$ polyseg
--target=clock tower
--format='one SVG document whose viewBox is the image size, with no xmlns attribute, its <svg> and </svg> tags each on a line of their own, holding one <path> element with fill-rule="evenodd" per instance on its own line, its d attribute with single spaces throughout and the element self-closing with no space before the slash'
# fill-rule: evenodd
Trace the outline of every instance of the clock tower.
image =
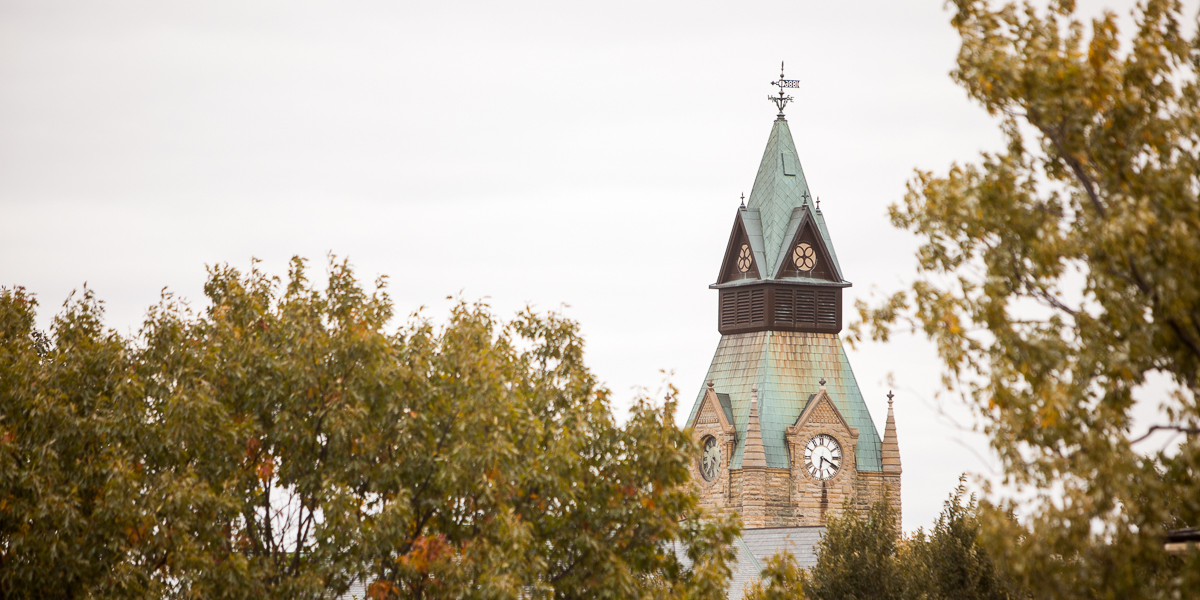
<svg viewBox="0 0 1200 600">
<path fill-rule="evenodd" d="M 841 342 L 843 290 L 851 286 L 835 251 L 819 202 L 812 197 L 783 109 L 789 99 L 783 89 L 797 84 L 779 77 L 779 96 L 770 98 L 778 107 L 748 202 L 737 208 L 715 283 L 709 286 L 718 292 L 717 327 L 722 336 L 687 422 L 701 441 L 702 453 L 693 464 L 693 475 L 705 505 L 718 512 L 739 514 L 746 529 L 743 538 L 769 528 L 794 528 L 802 538 L 803 530 L 822 528 L 830 516 L 840 513 L 848 499 L 853 510 L 865 512 L 873 502 L 883 498 L 900 508 L 901 468 L 891 398 L 882 438 L 869 412 Z M 793 551 L 804 564 L 803 551 Z"/>
</svg>

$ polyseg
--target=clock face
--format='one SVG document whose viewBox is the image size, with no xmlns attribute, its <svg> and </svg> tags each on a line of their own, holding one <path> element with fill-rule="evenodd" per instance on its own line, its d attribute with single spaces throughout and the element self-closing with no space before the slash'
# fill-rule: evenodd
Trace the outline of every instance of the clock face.
<svg viewBox="0 0 1200 600">
<path fill-rule="evenodd" d="M 744 273 L 748 271 L 752 264 L 752 252 L 748 245 L 743 244 L 740 249 L 737 261 L 737 265 L 740 272 Z"/>
<path fill-rule="evenodd" d="M 793 261 L 799 270 L 806 271 L 810 271 L 816 266 L 816 257 L 814 249 L 808 243 L 801 243 L 794 249 L 793 256 Z"/>
<path fill-rule="evenodd" d="M 822 481 L 830 479 L 839 470 L 842 463 L 842 451 L 840 445 L 835 438 L 827 434 L 819 434 L 811 439 L 806 446 L 804 451 L 805 467 L 812 476 Z"/>
<path fill-rule="evenodd" d="M 705 438 L 703 445 L 703 451 L 700 461 L 700 471 L 703 478 L 707 481 L 711 481 L 716 478 L 721 462 L 721 452 L 717 441 L 714 437 L 710 436 Z"/>
</svg>

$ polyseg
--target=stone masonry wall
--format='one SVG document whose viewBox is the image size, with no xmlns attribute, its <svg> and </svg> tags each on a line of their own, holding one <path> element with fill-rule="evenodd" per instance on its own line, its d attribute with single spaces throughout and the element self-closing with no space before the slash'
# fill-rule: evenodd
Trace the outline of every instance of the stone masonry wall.
<svg viewBox="0 0 1200 600">
<path fill-rule="evenodd" d="M 790 499 L 791 475 L 789 469 L 764 468 L 759 467 L 732 470 L 731 490 L 733 494 L 729 506 L 729 512 L 736 512 L 741 515 L 744 527 L 751 528 L 796 526 L 796 522 L 793 504 Z"/>
<path fill-rule="evenodd" d="M 866 471 L 858 473 L 858 483 L 854 500 L 854 508 L 861 514 L 865 515 L 873 504 L 884 498 L 896 509 L 898 514 L 901 509 L 901 485 L 900 476 L 873 471 Z"/>
</svg>

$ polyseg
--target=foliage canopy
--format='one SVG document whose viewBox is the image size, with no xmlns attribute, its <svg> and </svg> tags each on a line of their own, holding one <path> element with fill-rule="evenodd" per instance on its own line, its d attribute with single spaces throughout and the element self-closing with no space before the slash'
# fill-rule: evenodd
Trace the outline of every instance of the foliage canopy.
<svg viewBox="0 0 1200 600">
<path fill-rule="evenodd" d="M 929 532 L 919 529 L 910 537 L 902 538 L 896 526 L 898 516 L 894 508 L 886 502 L 877 502 L 865 516 L 847 507 L 841 515 L 831 519 L 824 537 L 819 545 L 816 565 L 809 572 L 801 571 L 791 553 L 782 553 L 770 559 L 762 574 L 762 579 L 747 590 L 746 600 L 856 600 L 898 598 L 908 600 L 1007 600 L 1025 597 L 997 568 L 980 543 L 979 506 L 960 481 Z"/>
<path fill-rule="evenodd" d="M 1073 1 L 1052 2 L 1048 10 L 1011 2 L 995 8 L 984 0 L 953 0 L 953 24 L 963 40 L 953 78 L 998 121 L 1008 144 L 1003 152 L 985 154 L 978 164 L 953 165 L 944 176 L 919 171 L 902 203 L 891 208 L 892 223 L 919 236 L 918 277 L 911 287 L 877 306 L 859 305 L 862 321 L 852 332 L 886 341 L 894 327 L 905 323 L 932 338 L 946 367 L 946 388 L 960 391 L 979 412 L 1010 483 L 1034 496 L 1018 524 L 1006 516 L 1019 506 L 1005 501 L 985 520 L 993 548 L 1008 568 L 1039 597 L 1167 598 L 1200 585 L 1200 559 L 1193 554 L 1191 569 L 1162 551 L 1165 530 L 1200 524 L 1200 278 L 1200 38 L 1183 34 L 1179 2 L 1147 0 L 1134 13 L 1135 29 L 1122 45 L 1115 15 L 1107 12 L 1086 26 L 1073 15 Z M 1141 431 L 1133 432 L 1134 391 L 1158 374 L 1169 383 L 1158 398 L 1164 419 L 1153 427 L 1185 434 L 1179 444 L 1147 455 L 1133 446 Z"/>
<path fill-rule="evenodd" d="M 640 399 L 623 426 L 614 421 L 606 392 L 586 367 L 577 324 L 557 316 L 523 312 L 510 322 L 499 322 L 485 305 L 458 303 L 442 328 L 416 317 L 393 334 L 386 330 L 394 312 L 383 281 L 368 294 L 345 262 L 332 264 L 323 290 L 310 283 L 303 260 L 295 259 L 285 283 L 254 269 L 212 268 L 204 291 L 212 306 L 197 314 L 170 296 L 151 310 L 138 336 L 128 340 L 102 327 L 102 306 L 89 291 L 67 303 L 46 337 L 34 329 L 35 300 L 19 288 L 0 291 L 0 587 L 3 597 L 331 598 L 343 593 L 354 578 L 369 582 L 373 598 L 723 598 L 736 524 L 702 519 L 688 469 L 694 441 L 674 424 L 674 391 L 661 406 Z M 689 548 L 687 562 L 670 549 L 672 541 Z"/>
</svg>

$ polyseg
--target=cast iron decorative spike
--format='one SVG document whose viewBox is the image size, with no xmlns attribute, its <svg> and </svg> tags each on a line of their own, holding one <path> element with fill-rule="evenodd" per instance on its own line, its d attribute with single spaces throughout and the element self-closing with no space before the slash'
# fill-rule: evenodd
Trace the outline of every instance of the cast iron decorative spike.
<svg viewBox="0 0 1200 600">
<path fill-rule="evenodd" d="M 887 396 L 889 403 L 889 407 L 890 409 L 893 403 L 893 398 L 894 396 L 891 390 L 889 390 L 889 394 Z"/>
<path fill-rule="evenodd" d="M 816 209 L 819 213 L 820 209 L 820 200 L 818 196 L 816 199 Z"/>
<path fill-rule="evenodd" d="M 741 207 L 744 208 L 745 206 L 745 199 L 744 192 L 742 192 L 741 197 Z"/>
<path fill-rule="evenodd" d="M 787 103 L 795 99 L 793 97 L 784 95 L 784 88 L 799 88 L 799 80 L 788 80 L 784 78 L 784 64 L 781 60 L 781 72 L 779 80 L 771 83 L 771 85 L 776 85 L 779 89 L 779 96 L 768 96 L 769 100 L 775 103 L 779 111 L 777 118 L 781 121 L 784 117 L 784 109 Z"/>
<path fill-rule="evenodd" d="M 819 385 L 821 386 L 821 389 L 824 389 L 826 384 L 826 380 L 822 377 L 819 381 Z"/>
</svg>

